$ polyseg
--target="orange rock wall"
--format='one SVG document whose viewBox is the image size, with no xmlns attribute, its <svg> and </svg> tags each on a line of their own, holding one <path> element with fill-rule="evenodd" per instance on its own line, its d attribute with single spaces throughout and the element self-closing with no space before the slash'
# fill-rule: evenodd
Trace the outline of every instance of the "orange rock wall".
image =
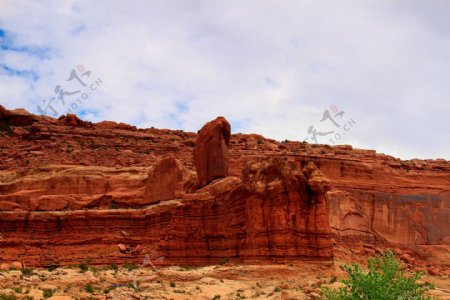
<svg viewBox="0 0 450 300">
<path fill-rule="evenodd" d="M 0 261 L 22 260 L 31 264 L 44 264 L 54 260 L 64 264 L 74 264 L 89 256 L 96 263 L 140 261 L 147 255 L 158 255 L 164 264 L 197 264 L 214 263 L 223 258 L 239 258 L 249 261 L 262 261 L 300 259 L 332 259 L 333 247 L 351 249 L 358 243 L 409 248 L 429 258 L 439 253 L 439 262 L 450 265 L 450 162 L 443 160 L 418 160 L 404 161 L 369 150 L 354 149 L 349 146 L 310 145 L 298 142 L 280 143 L 257 135 L 231 134 L 228 152 L 228 177 L 214 182 L 199 190 L 175 195 L 175 199 L 148 205 L 143 201 L 147 183 L 159 158 L 171 152 L 180 162 L 185 174 L 195 173 L 193 151 L 197 135 L 189 132 L 153 129 L 137 129 L 129 125 L 110 122 L 91 124 L 70 116 L 59 120 L 31 115 L 24 111 L 8 111 L 0 107 L 0 122 L 6 123 L 12 131 L 0 131 Z M 263 183 L 268 188 L 279 188 L 270 198 L 256 191 L 243 178 L 242 173 L 248 163 L 267 160 L 273 156 L 285 159 L 294 172 L 287 177 L 294 177 L 312 161 L 323 174 L 294 192 L 286 193 L 282 172 Z M 329 187 L 316 197 L 308 192 L 325 180 Z M 119 251 L 117 244 L 126 245 L 131 251 Z M 314 204 L 305 205 L 313 198 Z"/>
</svg>

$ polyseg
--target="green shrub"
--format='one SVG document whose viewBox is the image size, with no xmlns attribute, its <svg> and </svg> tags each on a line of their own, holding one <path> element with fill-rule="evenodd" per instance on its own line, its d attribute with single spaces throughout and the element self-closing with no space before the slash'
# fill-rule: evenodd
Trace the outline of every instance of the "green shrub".
<svg viewBox="0 0 450 300">
<path fill-rule="evenodd" d="M 0 300 L 15 300 L 16 298 L 14 295 L 10 295 L 0 294 Z"/>
<path fill-rule="evenodd" d="M 135 264 L 131 263 L 126 263 L 125 265 L 124 263 L 124 268 L 125 268 L 129 271 L 131 271 L 137 269 L 137 266 Z"/>
<path fill-rule="evenodd" d="M 88 271 L 89 268 L 86 262 L 83 262 L 79 264 L 78 267 L 80 268 L 80 272 L 82 273 L 86 273 L 84 272 Z"/>
<path fill-rule="evenodd" d="M 55 291 L 51 289 L 44 289 L 43 292 L 43 297 L 46 299 L 52 297 Z"/>
<path fill-rule="evenodd" d="M 99 269 L 97 267 L 93 266 L 91 268 L 90 266 L 90 271 L 95 275 L 93 276 L 97 276 Z"/>
<path fill-rule="evenodd" d="M 119 271 L 118 270 L 118 266 L 114 263 L 111 264 L 105 267 L 106 270 L 113 270 L 115 272 Z"/>
<path fill-rule="evenodd" d="M 89 293 L 93 294 L 94 293 L 94 289 L 91 284 L 87 284 L 85 288 L 85 290 Z"/>
<path fill-rule="evenodd" d="M 348 273 L 349 279 L 341 281 L 346 285 L 338 289 L 334 289 L 325 288 L 323 291 L 324 296 L 332 300 L 381 299 L 385 300 L 412 299 L 432 299 L 429 297 L 424 296 L 424 292 L 432 288 L 430 285 L 422 285 L 415 283 L 422 275 L 418 273 L 407 274 L 402 265 L 396 258 L 392 251 L 389 250 L 381 254 L 368 260 L 368 270 L 366 273 L 359 264 L 345 265 L 344 270 Z"/>
<path fill-rule="evenodd" d="M 21 270 L 22 275 L 25 276 L 31 276 L 33 272 L 33 270 L 29 268 L 25 268 Z"/>
<path fill-rule="evenodd" d="M 59 264 L 55 263 L 51 263 L 46 266 L 47 271 L 52 272 L 56 270 L 59 266 Z"/>
</svg>

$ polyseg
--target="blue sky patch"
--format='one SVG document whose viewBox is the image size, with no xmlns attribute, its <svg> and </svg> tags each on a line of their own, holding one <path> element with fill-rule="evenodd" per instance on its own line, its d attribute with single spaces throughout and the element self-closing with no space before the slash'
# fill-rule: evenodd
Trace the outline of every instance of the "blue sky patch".
<svg viewBox="0 0 450 300">
<path fill-rule="evenodd" d="M 36 81 L 40 78 L 39 77 L 35 72 L 26 70 L 18 70 L 11 68 L 4 64 L 0 64 L 0 73 L 2 73 L 2 72 L 9 76 L 17 76 L 26 78 Z"/>
<path fill-rule="evenodd" d="M 7 51 L 22 52 L 32 56 L 36 56 L 40 59 L 46 59 L 50 58 L 51 49 L 46 47 L 41 47 L 25 45 L 17 45 L 15 42 L 12 34 L 5 30 L 0 28 L 0 50 Z"/>
<path fill-rule="evenodd" d="M 186 102 L 178 101 L 176 103 L 177 113 L 182 113 L 187 112 L 189 108 L 188 107 L 187 103 Z"/>
<path fill-rule="evenodd" d="M 95 110 L 81 109 L 79 110 L 77 110 L 76 113 L 79 117 L 83 119 L 83 118 L 87 116 L 91 117 L 98 118 L 99 114 L 99 112 Z"/>
<path fill-rule="evenodd" d="M 249 124 L 251 124 L 251 120 L 248 118 L 244 118 L 240 119 L 232 119 L 228 121 L 231 123 L 232 131 L 233 133 L 240 132 L 244 132 L 247 127 L 248 129 Z"/>
</svg>

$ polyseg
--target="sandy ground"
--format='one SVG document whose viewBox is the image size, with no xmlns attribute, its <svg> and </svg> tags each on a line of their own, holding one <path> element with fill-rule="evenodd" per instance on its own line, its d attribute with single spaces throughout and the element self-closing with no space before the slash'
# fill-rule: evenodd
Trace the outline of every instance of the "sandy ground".
<svg viewBox="0 0 450 300">
<path fill-rule="evenodd" d="M 88 266 L 88 270 L 83 272 L 78 266 L 70 268 L 66 267 L 53 270 L 39 269 L 23 271 L 18 270 L 0 271 L 0 296 L 0 300 L 8 299 L 150 299 L 301 299 L 320 299 L 321 288 L 325 286 L 336 287 L 340 286 L 339 280 L 344 278 L 345 274 L 339 267 L 340 263 L 305 262 L 296 264 L 282 265 L 238 265 L 229 263 L 224 265 L 195 268 L 171 267 L 154 269 L 146 267 L 141 267 L 131 270 L 133 266 L 114 268 Z M 420 280 L 433 283 L 436 288 L 430 293 L 438 299 L 450 299 L 450 278 L 446 276 L 425 276 Z M 16 296 L 8 298 L 7 295 Z"/>
</svg>

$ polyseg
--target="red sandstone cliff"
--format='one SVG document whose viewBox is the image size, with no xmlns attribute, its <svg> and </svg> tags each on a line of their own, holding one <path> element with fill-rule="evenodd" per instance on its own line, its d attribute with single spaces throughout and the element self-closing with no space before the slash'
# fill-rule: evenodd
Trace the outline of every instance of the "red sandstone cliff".
<svg viewBox="0 0 450 300">
<path fill-rule="evenodd" d="M 136 128 L 128 125 L 109 122 L 94 124 L 82 121 L 72 115 L 56 119 L 32 115 L 22 110 L 9 111 L 0 106 L 0 262 L 21 261 L 30 265 L 42 265 L 52 263 L 75 264 L 89 256 L 94 264 L 131 261 L 139 262 L 150 253 L 165 258 L 159 262 L 166 264 L 198 264 L 215 263 L 224 258 L 239 258 L 243 261 L 279 261 L 297 259 L 332 259 L 334 255 L 351 258 L 371 253 L 385 247 L 399 248 L 415 257 L 418 263 L 450 265 L 450 162 L 443 160 L 420 160 L 404 161 L 369 150 L 354 149 L 350 146 L 311 145 L 298 142 L 279 143 L 258 135 L 229 134 L 226 123 L 200 132 L 200 137 L 193 133 L 178 131 Z M 204 136 L 213 136 L 217 141 L 204 147 Z M 203 162 L 218 160 L 219 164 L 209 169 Z"/>
</svg>

